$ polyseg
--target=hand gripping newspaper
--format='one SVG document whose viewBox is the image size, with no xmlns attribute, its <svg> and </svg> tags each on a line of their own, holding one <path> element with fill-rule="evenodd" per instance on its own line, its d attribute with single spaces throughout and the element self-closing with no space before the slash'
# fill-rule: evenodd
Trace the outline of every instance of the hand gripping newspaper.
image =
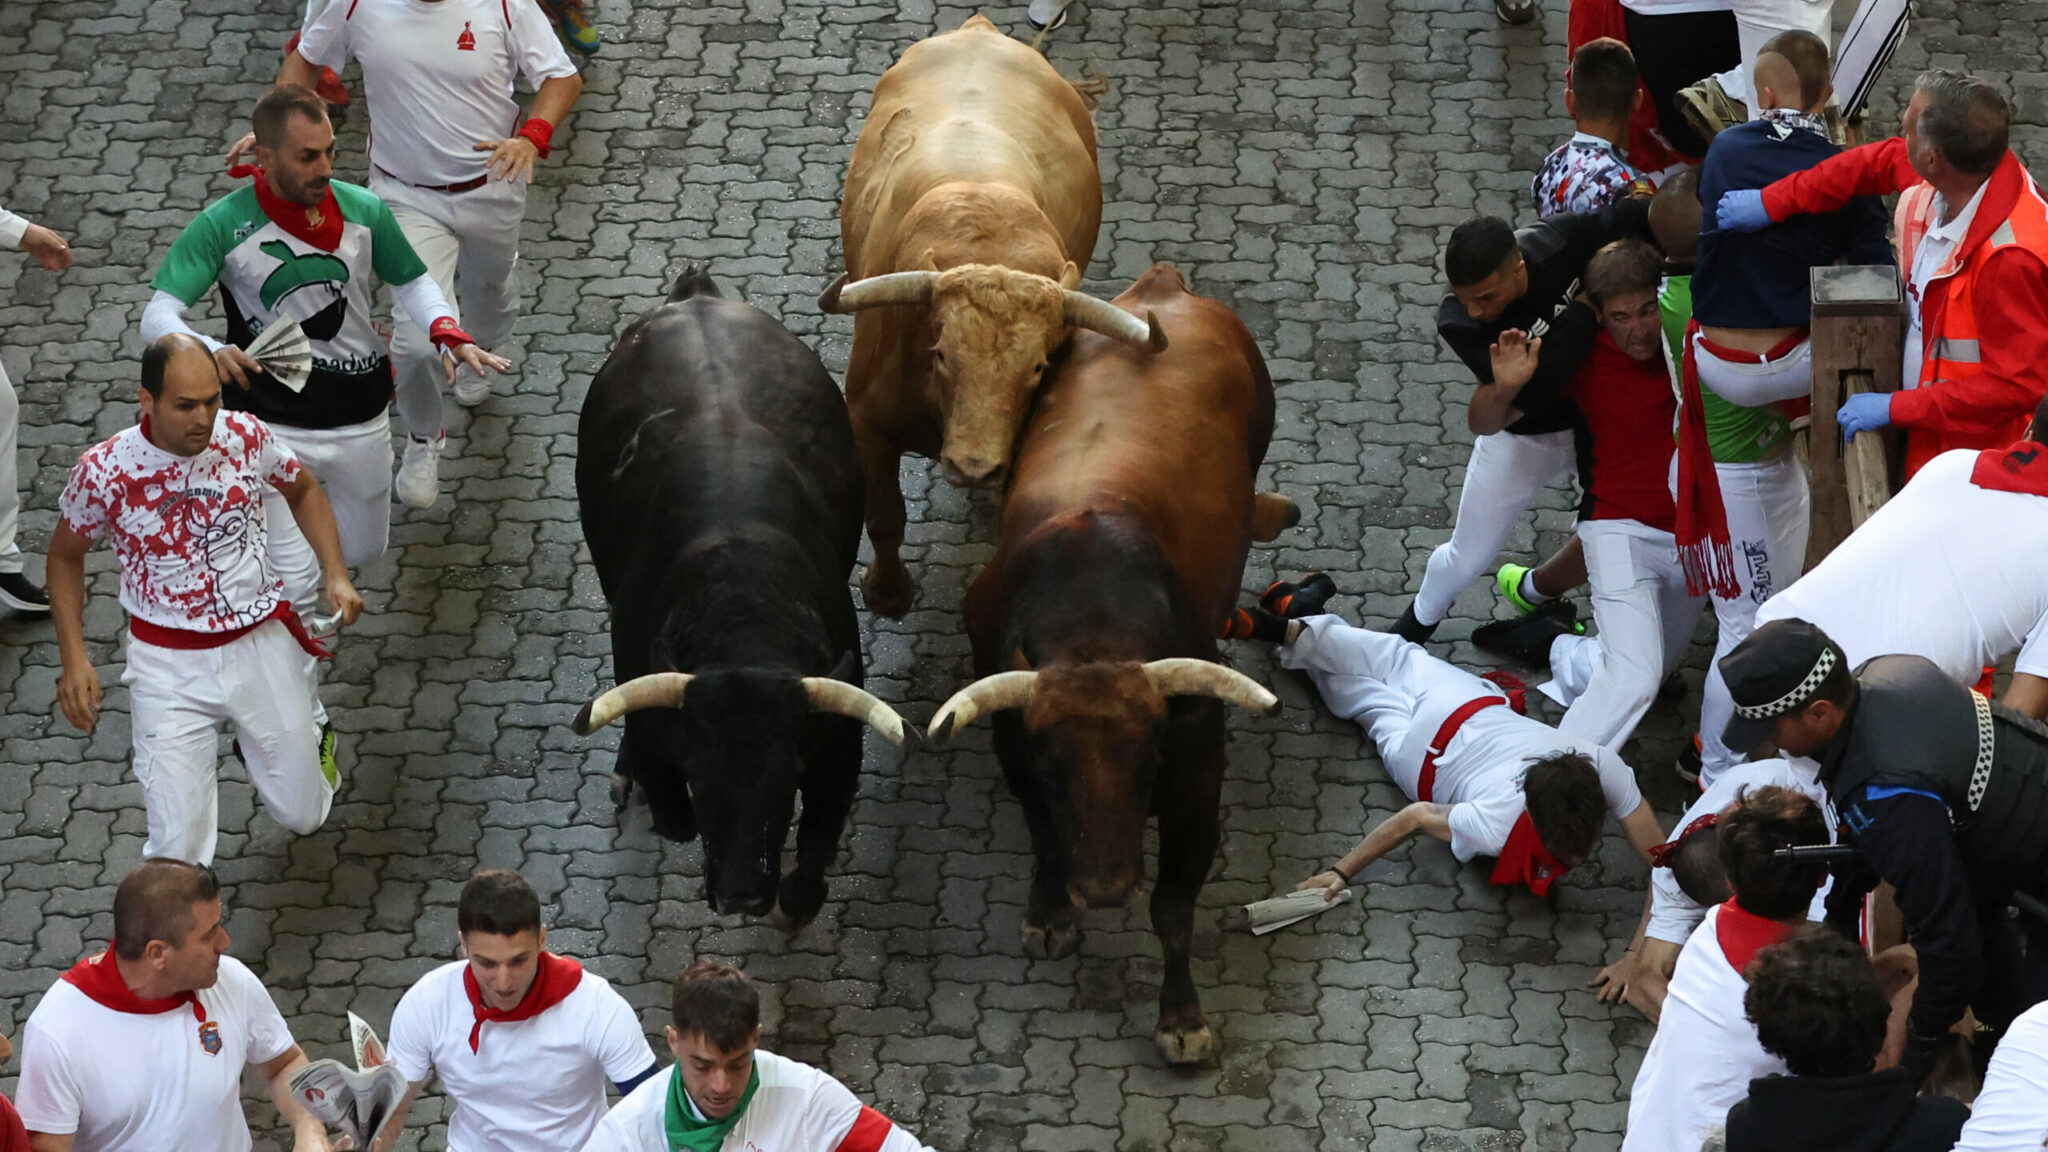
<svg viewBox="0 0 2048 1152">
<path fill-rule="evenodd" d="M 347 1146 L 365 1152 L 407 1092 L 408 1084 L 395 1065 L 387 1062 L 382 1042 L 372 1027 L 351 1011 L 348 1020 L 355 1065 L 353 1069 L 332 1058 L 312 1061 L 292 1075 L 289 1088 L 308 1112 L 349 1141 Z M 340 1140 L 335 1142 L 336 1149 L 344 1146 Z"/>
</svg>

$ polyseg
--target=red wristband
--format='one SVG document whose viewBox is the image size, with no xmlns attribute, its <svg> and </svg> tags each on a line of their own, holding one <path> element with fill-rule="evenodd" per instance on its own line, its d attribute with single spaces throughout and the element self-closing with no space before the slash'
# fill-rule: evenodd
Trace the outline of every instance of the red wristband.
<svg viewBox="0 0 2048 1152">
<path fill-rule="evenodd" d="M 537 117 L 528 119 L 515 134 L 526 138 L 535 145 L 540 158 L 547 159 L 551 152 L 551 140 L 554 126 L 547 121 Z"/>
<path fill-rule="evenodd" d="M 459 327 L 453 317 L 443 316 L 432 323 L 429 330 L 430 341 L 444 350 L 451 350 L 458 345 L 475 343 L 474 339 Z"/>
</svg>

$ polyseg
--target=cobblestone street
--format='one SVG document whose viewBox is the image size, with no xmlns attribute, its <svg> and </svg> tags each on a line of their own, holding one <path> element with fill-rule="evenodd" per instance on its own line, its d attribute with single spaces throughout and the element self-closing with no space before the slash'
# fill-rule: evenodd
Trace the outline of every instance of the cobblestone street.
<svg viewBox="0 0 2048 1152">
<path fill-rule="evenodd" d="M 979 726 L 951 749 L 893 752 L 875 738 L 824 912 L 798 937 L 705 908 L 699 847 L 660 842 L 643 806 L 619 818 L 609 794 L 615 731 L 578 739 L 568 721 L 611 676 L 606 610 L 578 523 L 573 478 L 578 408 L 619 327 L 661 299 L 684 261 L 707 260 L 726 289 L 779 316 L 842 371 L 852 325 L 818 313 L 815 297 L 839 272 L 837 199 L 874 79 L 909 44 L 978 10 L 929 0 L 591 0 L 606 42 L 528 202 L 517 383 L 472 411 L 452 404 L 441 502 L 423 513 L 395 505 L 391 552 L 357 577 L 370 609 L 326 674 L 345 780 L 325 829 L 294 839 L 261 812 L 239 763 L 224 757 L 220 851 L 235 953 L 262 975 L 312 1056 L 342 1056 L 350 1007 L 381 1029 L 403 989 L 456 952 L 455 893 L 476 867 L 520 868 L 546 900 L 551 943 L 619 986 L 658 1038 L 671 978 L 698 954 L 735 959 L 764 984 L 767 1048 L 821 1065 L 938 1150 L 1615 1149 L 1650 1028 L 1635 1011 L 1600 1005 L 1585 982 L 1623 947 L 1640 907 L 1644 871 L 1616 831 L 1545 900 L 1496 888 L 1431 841 L 1375 865 L 1357 903 L 1264 938 L 1232 926 L 1230 913 L 1319 869 L 1401 799 L 1358 730 L 1321 710 L 1308 684 L 1245 644 L 1230 656 L 1286 702 L 1275 720 L 1233 714 L 1221 860 L 1196 913 L 1195 978 L 1223 1051 L 1215 1068 L 1169 1070 L 1151 1042 L 1161 964 L 1145 908 L 1090 913 L 1077 957 L 1028 961 L 1018 930 L 1031 865 L 1025 829 Z M 1532 170 L 1572 129 L 1562 110 L 1566 0 L 1546 0 L 1539 24 L 1507 29 L 1481 0 L 1080 0 L 1046 51 L 1067 76 L 1100 73 L 1105 219 L 1086 288 L 1111 297 L 1158 259 L 1237 308 L 1261 341 L 1280 401 L 1266 481 L 1303 505 L 1302 525 L 1252 553 L 1245 588 L 1318 567 L 1336 576 L 1344 616 L 1385 626 L 1398 614 L 1448 528 L 1466 454 L 1468 375 L 1434 339 L 1440 239 L 1475 209 L 1525 220 Z M 289 0 L 12 0 L 0 25 L 0 203 L 67 236 L 78 263 L 60 276 L 0 255 L 0 353 L 22 396 L 24 544 L 39 579 L 58 494 L 80 450 L 131 423 L 146 279 L 191 215 L 232 186 L 219 160 L 271 78 L 297 16 Z M 112 555 L 93 554 L 86 624 L 108 709 L 89 739 L 55 713 L 58 652 L 47 619 L 0 616 L 0 1026 L 12 1037 L 59 972 L 111 936 L 112 885 L 142 854 L 142 795 L 132 776 Z M 995 502 L 951 488 L 915 458 L 904 464 L 919 601 L 902 621 L 865 618 L 870 688 L 918 725 L 972 675 L 958 600 L 993 548 Z M 1914 72 L 1930 64 L 1973 67 L 2017 97 L 2020 156 L 2048 164 L 2043 41 L 2027 0 L 1924 0 L 1870 123 L 1886 135 Z M 1657 704 L 1628 756 L 1668 826 L 1682 795 L 1669 765 L 1696 712 L 1709 624 L 1702 624 L 1683 705 Z M 1439 635 L 1438 654 L 1487 669 L 1464 637 L 1494 610 L 1490 588 L 1474 586 Z M 1573 499 L 1555 487 L 1514 537 L 1525 556 L 1563 539 Z M 339 175 L 364 179 L 362 92 L 354 68 Z M 403 1147 L 442 1148 L 444 1103 L 433 1091 Z M 280 1148 L 272 1108 L 251 1082 L 258 1148 Z M 986 11 L 1028 39 L 1021 1 Z M 212 297 L 196 326 L 222 334 Z"/>
</svg>

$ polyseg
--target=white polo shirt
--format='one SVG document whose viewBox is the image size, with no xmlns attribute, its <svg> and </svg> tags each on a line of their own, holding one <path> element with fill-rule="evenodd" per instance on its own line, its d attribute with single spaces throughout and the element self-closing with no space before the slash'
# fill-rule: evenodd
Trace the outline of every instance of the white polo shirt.
<svg viewBox="0 0 2048 1152">
<path fill-rule="evenodd" d="M 196 994 L 212 1029 L 204 1029 L 188 1003 L 148 1016 L 105 1008 L 68 981 L 60 980 L 46 993 L 23 1028 L 17 1108 L 30 1132 L 74 1136 L 74 1152 L 247 1152 L 253 1144 L 241 1104 L 244 1067 L 267 1063 L 290 1051 L 295 1042 L 267 990 L 244 964 L 224 955 L 215 985 Z"/>
<path fill-rule="evenodd" d="M 1432 802 L 1450 807 L 1446 817 L 1452 834 L 1451 849 L 1461 863 L 1480 855 L 1498 856 L 1504 848 L 1514 825 L 1527 809 L 1523 781 L 1529 761 L 1572 751 L 1587 756 L 1596 768 L 1609 812 L 1617 819 L 1627 818 L 1643 801 L 1632 770 L 1613 751 L 1573 737 L 1500 705 L 1484 709 L 1465 720 L 1438 761 Z"/>
<path fill-rule="evenodd" d="M 721 1152 L 931 1152 L 913 1136 L 862 1105 L 849 1089 L 819 1069 L 758 1049 L 754 1055 L 761 1082 L 745 1113 L 721 1143 Z M 672 1065 L 645 1081 L 611 1110 L 583 1148 L 583 1152 L 671 1152 L 665 1133 L 666 1104 L 676 1072 Z"/>
<path fill-rule="evenodd" d="M 619 1084 L 650 1072 L 657 1061 L 633 1009 L 603 978 L 586 971 L 567 998 L 523 1022 L 485 1022 L 474 1053 L 468 1043 L 476 1019 L 463 982 L 467 960 L 448 963 L 423 976 L 402 998 L 393 1014 L 387 1052 L 407 1081 L 418 1083 L 435 1070 L 455 1105 L 446 1136 L 449 1152 L 552 1152 L 579 1147 L 606 1113 L 606 1079 Z"/>
<path fill-rule="evenodd" d="M 1954 1148 L 1955 1152 L 2039 1152 L 2048 1142 L 2048 1042 L 2048 1003 L 2039 1003 L 2012 1021 L 1993 1055 L 1968 1119 Z"/>
<path fill-rule="evenodd" d="M 372 123 L 370 162 L 403 182 L 429 187 L 459 184 L 486 175 L 489 153 L 473 150 L 476 143 L 509 137 L 523 122 L 512 84 L 521 75 L 535 90 L 547 79 L 577 74 L 540 5 L 530 0 L 330 0 L 304 28 L 298 51 L 308 62 L 340 71 L 352 55 L 362 63 L 366 101 Z"/>
<path fill-rule="evenodd" d="M 1836 813 L 1816 775 L 1817 767 L 1812 760 L 1791 761 L 1780 758 L 1736 764 L 1719 775 L 1683 814 L 1666 842 L 1676 841 L 1695 820 L 1709 813 L 1718 813 L 1737 802 L 1744 792 L 1767 786 L 1786 787 L 1809 797 L 1819 805 L 1832 840 L 1837 834 Z M 1683 945 L 1704 918 L 1707 910 L 1684 893 L 1670 868 L 1651 869 L 1651 916 L 1644 933 L 1648 938 Z M 1809 909 L 1808 919 L 1820 922 L 1825 916 L 1825 900 L 1832 883 L 1831 875 L 1816 893 Z"/>
<path fill-rule="evenodd" d="M 1975 684 L 1983 670 L 2018 649 L 2017 671 L 2048 678 L 2048 583 L 2040 561 L 2048 555 L 2048 498 L 1978 487 L 1969 480 L 1979 457 L 1975 450 L 1953 450 L 1935 457 L 1899 492 L 1810 571 L 1758 608 L 1757 624 L 1796 617 L 1817 625 L 1842 647 L 1852 669 L 1881 654 L 1922 655 L 1960 684 Z"/>
</svg>

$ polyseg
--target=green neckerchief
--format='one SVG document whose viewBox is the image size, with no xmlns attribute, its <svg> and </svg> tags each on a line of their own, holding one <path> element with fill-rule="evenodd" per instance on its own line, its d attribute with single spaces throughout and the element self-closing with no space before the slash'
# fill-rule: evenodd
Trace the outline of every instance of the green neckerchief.
<svg viewBox="0 0 2048 1152">
<path fill-rule="evenodd" d="M 718 1152 L 725 1138 L 745 1113 L 759 1086 L 760 1080 L 757 1060 L 751 1072 L 749 1082 L 739 1101 L 728 1115 L 718 1120 L 700 1120 L 688 1097 L 684 1079 L 679 1066 L 674 1072 L 666 1105 L 664 1126 L 669 1148 L 674 1152 Z"/>
</svg>

